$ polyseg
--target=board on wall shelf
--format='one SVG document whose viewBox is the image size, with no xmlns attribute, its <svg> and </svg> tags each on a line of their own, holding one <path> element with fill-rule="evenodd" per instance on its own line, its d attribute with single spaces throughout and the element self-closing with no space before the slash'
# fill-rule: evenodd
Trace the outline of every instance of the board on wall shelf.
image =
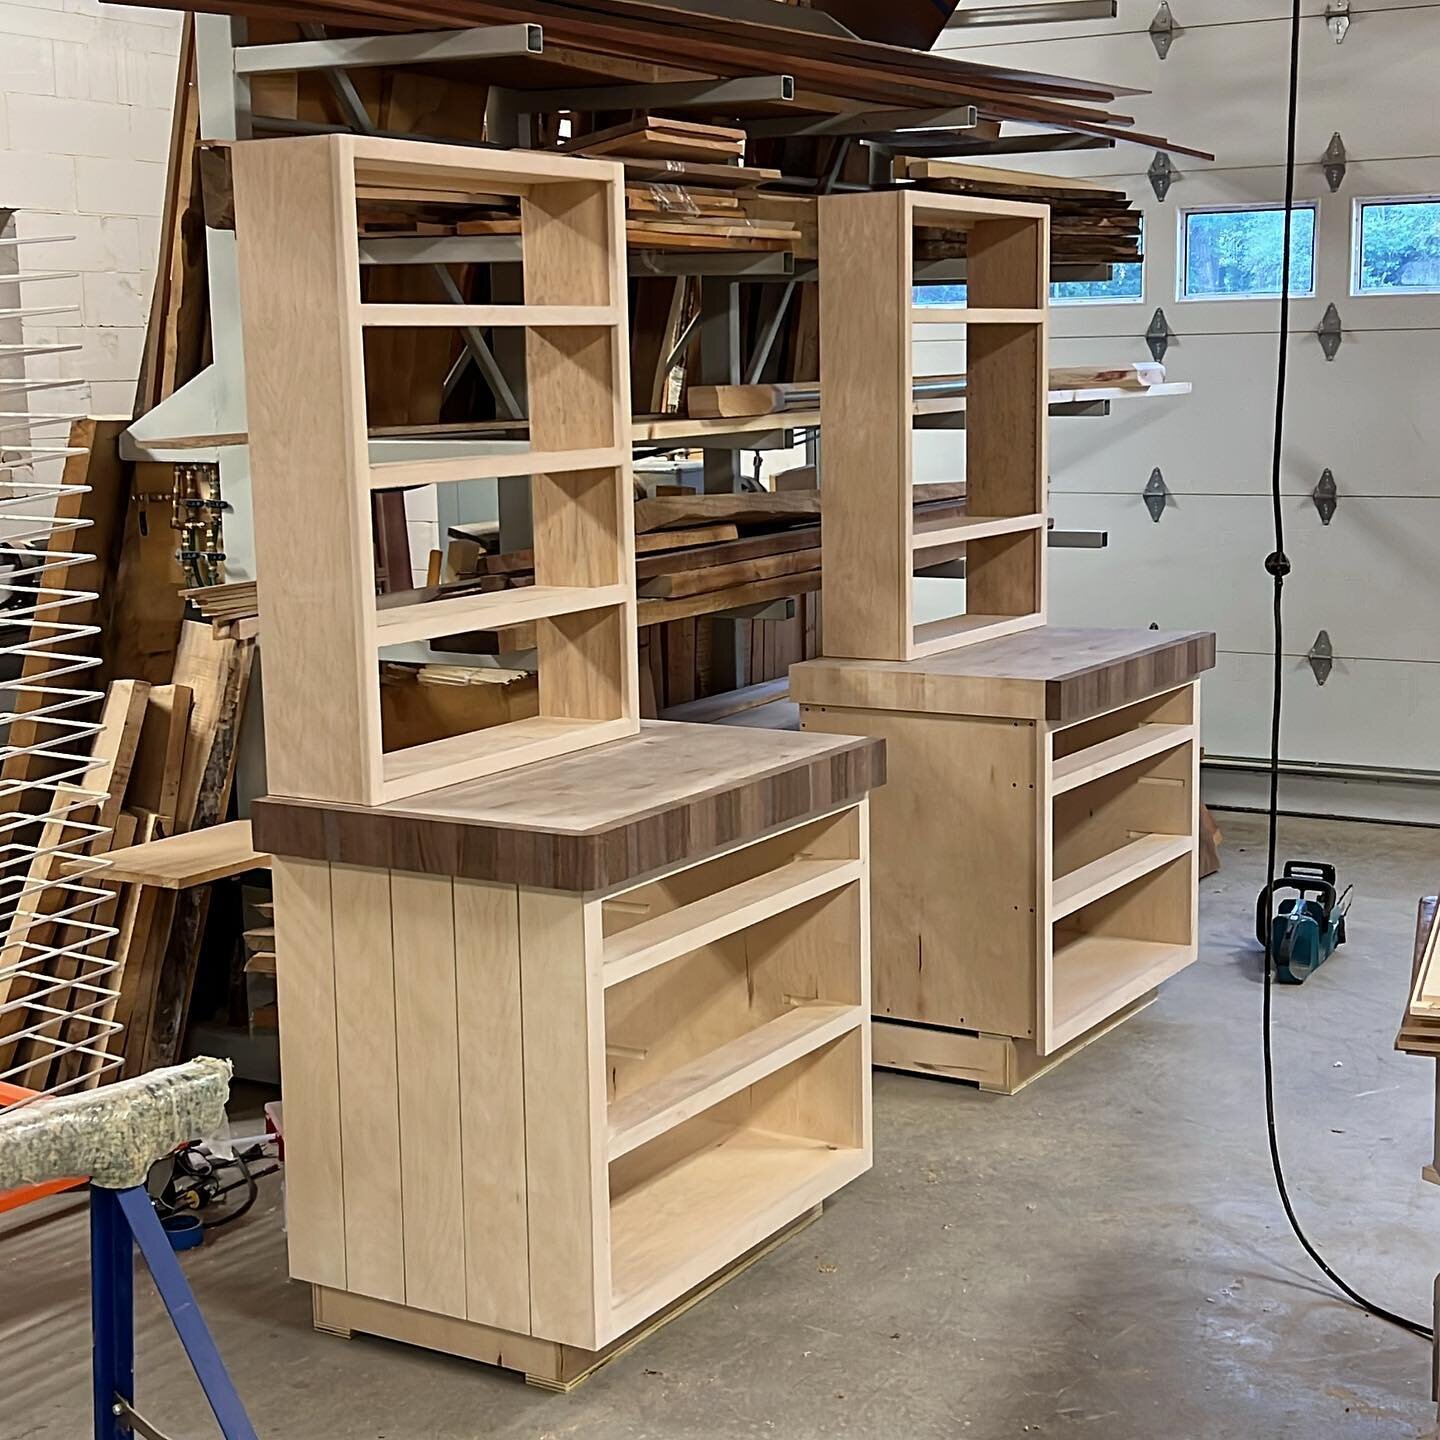
<svg viewBox="0 0 1440 1440">
<path fill-rule="evenodd" d="M 1049 209 L 1043 205 L 900 190 L 819 199 L 821 420 L 825 440 L 822 560 L 825 579 L 824 653 L 834 656 L 905 661 L 1040 626 L 1045 619 L 1047 365 Z M 967 327 L 965 476 L 968 514 L 963 522 L 933 530 L 913 523 L 914 326 L 943 323 Z M 967 231 L 967 305 L 959 307 L 913 306 L 913 228 L 919 223 Z M 928 552 L 963 541 L 966 545 L 965 614 L 915 623 L 912 578 Z"/>
<path fill-rule="evenodd" d="M 267 769 L 272 793 L 372 806 L 634 734 L 638 721 L 622 167 L 606 161 L 351 136 L 325 136 L 238 143 L 233 160 L 257 556 L 269 577 L 261 598 L 261 634 L 265 644 Z M 529 452 L 370 465 L 368 456 L 363 335 L 368 328 L 479 325 L 524 329 L 530 436 Z M 517 475 L 531 476 L 536 584 L 530 588 L 450 598 L 410 591 L 377 606 L 370 512 L 373 490 Z M 479 194 L 519 196 L 525 300 L 514 305 L 366 304 L 362 296 L 355 194 L 372 187 L 396 187 L 440 203 Z M 379 667 L 383 647 L 523 624 L 534 623 L 540 682 L 538 716 L 386 753 L 380 720 Z"/>
</svg>

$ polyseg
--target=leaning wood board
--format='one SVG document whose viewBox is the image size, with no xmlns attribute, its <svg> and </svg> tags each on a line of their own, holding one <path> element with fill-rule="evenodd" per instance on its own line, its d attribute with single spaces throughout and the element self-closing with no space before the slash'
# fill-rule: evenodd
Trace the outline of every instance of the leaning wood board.
<svg viewBox="0 0 1440 1440">
<path fill-rule="evenodd" d="M 527 1354 L 541 1341 L 595 1355 L 710 1281 L 870 1166 L 868 788 L 880 779 L 881 748 L 873 741 L 649 722 L 634 739 L 377 809 L 266 799 L 254 805 L 255 844 L 274 849 L 275 947 L 287 1129 L 290 1272 L 316 1287 L 319 1321 L 487 1358 L 494 1347 Z"/>
<path fill-rule="evenodd" d="M 816 660 L 791 667 L 790 684 L 805 733 L 863 734 L 886 741 L 888 780 L 872 799 L 875 855 L 873 1008 L 876 1022 L 928 1027 L 938 1038 L 923 1044 L 915 1036 L 889 1034 L 880 1051 L 958 1066 L 961 1049 L 987 1074 L 1019 1075 L 1095 1030 L 1194 960 L 1198 835 L 1198 676 L 1215 662 L 1213 634 L 1044 629 L 911 662 Z"/>
</svg>

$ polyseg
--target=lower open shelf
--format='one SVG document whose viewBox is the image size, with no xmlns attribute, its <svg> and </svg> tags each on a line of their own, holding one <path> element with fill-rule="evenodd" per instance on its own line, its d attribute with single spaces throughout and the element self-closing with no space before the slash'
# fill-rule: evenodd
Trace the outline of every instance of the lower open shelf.
<svg viewBox="0 0 1440 1440">
<path fill-rule="evenodd" d="M 823 1141 L 757 1129 L 715 1126 L 711 1140 L 653 1173 L 640 1178 L 613 1199 L 611 1213 L 612 1324 L 616 1334 L 630 1328 L 865 1171 L 870 1159 L 862 1148 L 837 1147 Z"/>
<path fill-rule="evenodd" d="M 1052 1002 L 1053 1012 L 1049 1049 L 1053 1051 L 1096 1025 L 1186 967 L 1196 957 L 1193 944 L 1162 943 L 1093 934 L 1071 935 L 1056 933 L 1053 957 Z"/>
<path fill-rule="evenodd" d="M 1149 874 L 1172 861 L 1190 853 L 1195 844 L 1193 836 L 1153 833 L 1137 836 L 1121 847 L 1055 878 L 1051 888 L 1050 918 L 1058 921 Z"/>
</svg>

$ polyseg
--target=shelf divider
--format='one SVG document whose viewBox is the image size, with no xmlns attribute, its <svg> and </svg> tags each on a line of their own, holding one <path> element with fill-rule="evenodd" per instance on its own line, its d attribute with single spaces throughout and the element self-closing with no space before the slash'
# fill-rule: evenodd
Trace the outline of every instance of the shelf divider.
<svg viewBox="0 0 1440 1440">
<path fill-rule="evenodd" d="M 916 553 L 953 544 L 1046 528 L 1047 518 L 1042 512 L 1024 515 L 1000 517 L 968 516 L 942 521 L 916 520 L 913 531 L 913 548 Z"/>
<path fill-rule="evenodd" d="M 373 491 L 494 478 L 508 478 L 538 474 L 559 474 L 610 468 L 625 464 L 629 452 L 618 447 L 604 447 L 570 450 L 538 451 L 530 450 L 378 463 L 370 467 L 368 484 Z"/>
<path fill-rule="evenodd" d="M 1058 795 L 1152 757 L 1177 748 L 1196 738 L 1195 726 L 1188 724 L 1145 723 L 1132 730 L 1052 761 L 1050 794 Z"/>
<path fill-rule="evenodd" d="M 458 596 L 417 603 L 385 606 L 376 610 L 375 633 L 377 646 L 386 646 L 475 631 L 500 629 L 540 619 L 623 605 L 629 593 L 624 585 L 600 586 L 535 586 Z"/>
<path fill-rule="evenodd" d="M 862 878 L 859 859 L 799 859 L 636 925 L 606 938 L 603 949 L 603 977 L 607 988 Z"/>
<path fill-rule="evenodd" d="M 674 1070 L 638 1090 L 611 1103 L 608 1154 L 614 1161 L 856 1028 L 864 1023 L 865 1013 L 861 1006 L 814 1002 L 801 1005 Z"/>
<path fill-rule="evenodd" d="M 1186 835 L 1147 834 L 1054 880 L 1051 889 L 1050 919 L 1058 921 L 1170 862 L 1189 854 L 1195 845 L 1192 836 Z"/>
<path fill-rule="evenodd" d="M 408 304 L 363 303 L 358 307 L 361 326 L 370 327 L 515 327 L 536 328 L 559 327 L 605 327 L 621 324 L 621 313 L 612 305 L 459 305 L 437 302 Z"/>
<path fill-rule="evenodd" d="M 1037 325 L 1045 322 L 1046 312 L 1043 308 L 987 308 L 963 306 L 917 306 L 912 308 L 912 324 L 956 324 Z"/>
</svg>

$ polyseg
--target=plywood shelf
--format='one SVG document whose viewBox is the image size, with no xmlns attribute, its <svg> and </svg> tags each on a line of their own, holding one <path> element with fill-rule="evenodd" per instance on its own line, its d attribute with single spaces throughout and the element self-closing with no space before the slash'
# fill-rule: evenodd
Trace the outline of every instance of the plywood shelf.
<svg viewBox="0 0 1440 1440">
<path fill-rule="evenodd" d="M 946 324 L 1039 325 L 1045 323 L 1047 311 L 1042 308 L 994 308 L 959 306 L 918 306 L 911 309 L 912 324 Z"/>
<path fill-rule="evenodd" d="M 615 447 L 551 451 L 522 450 L 490 455 L 451 456 L 438 459 L 379 463 L 369 468 L 369 489 L 383 490 L 496 478 L 506 478 L 543 474 L 561 474 L 623 466 L 629 459 L 628 451 Z"/>
<path fill-rule="evenodd" d="M 638 924 L 605 939 L 603 955 L 604 982 L 607 988 L 862 878 L 862 866 L 859 860 L 797 859 L 768 872 Z"/>
<path fill-rule="evenodd" d="M 634 1092 L 610 1103 L 608 1157 L 614 1161 L 865 1023 L 865 1011 L 858 1005 L 806 1003 L 716 1048 Z"/>
<path fill-rule="evenodd" d="M 596 327 L 616 326 L 623 322 L 623 313 L 614 306 L 509 304 L 505 305 L 403 304 L 369 303 L 358 306 L 360 324 L 367 327 L 523 327 L 527 328 Z"/>
<path fill-rule="evenodd" d="M 913 657 L 920 658 L 951 649 L 959 642 L 974 643 L 984 640 L 995 639 L 1043 624 L 1043 617 L 1038 614 L 1021 616 L 966 614 L 923 623 L 914 627 Z"/>
<path fill-rule="evenodd" d="M 1053 1001 L 1052 1046 L 1057 1048 L 1083 1033 L 1188 966 L 1196 951 L 1190 944 L 1171 944 L 1093 934 L 1074 935 L 1056 934 L 1053 958 Z"/>
<path fill-rule="evenodd" d="M 1057 922 L 1168 863 L 1191 854 L 1195 845 L 1192 835 L 1147 834 L 1054 880 L 1052 885 L 1050 917 Z"/>
<path fill-rule="evenodd" d="M 712 1141 L 615 1197 L 611 1210 L 612 1319 L 619 1334 L 706 1278 L 710 1274 L 865 1171 L 870 1164 L 864 1149 L 834 1146 L 823 1141 L 740 1127 L 718 1133 Z"/>
<path fill-rule="evenodd" d="M 1047 518 L 1042 512 L 1023 515 L 1002 517 L 968 516 L 957 519 L 934 521 L 916 521 L 913 528 L 913 548 L 916 553 L 981 539 L 1046 528 Z"/>
<path fill-rule="evenodd" d="M 550 758 L 629 735 L 633 729 L 626 719 L 604 720 L 537 716 L 386 753 L 383 759 L 383 802 L 388 802 Z"/>
<path fill-rule="evenodd" d="M 537 620 L 623 605 L 629 596 L 628 586 L 618 585 L 594 587 L 530 586 L 510 590 L 466 595 L 406 605 L 391 605 L 376 609 L 375 636 L 379 647 L 429 640 L 452 634 L 503 629 Z"/>
<path fill-rule="evenodd" d="M 1052 765 L 1050 791 L 1052 795 L 1061 794 L 1149 758 L 1172 750 L 1196 738 L 1195 726 L 1188 724 L 1146 723 L 1121 735 L 1105 740 L 1069 755 L 1055 758 Z"/>
</svg>

